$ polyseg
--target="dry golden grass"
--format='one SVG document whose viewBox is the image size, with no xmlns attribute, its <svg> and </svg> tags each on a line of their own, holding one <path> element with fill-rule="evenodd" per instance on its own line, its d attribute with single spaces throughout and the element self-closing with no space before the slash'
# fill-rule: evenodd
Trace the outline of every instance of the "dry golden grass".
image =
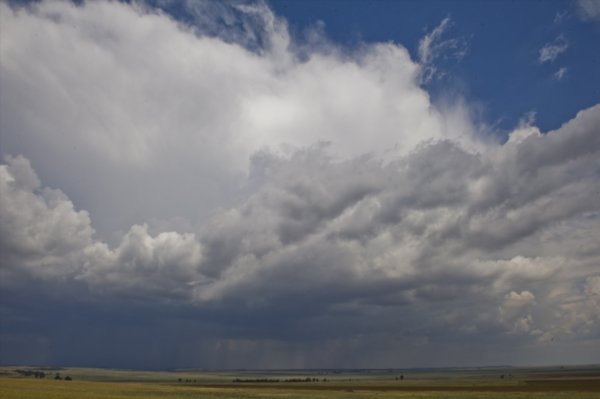
<svg viewBox="0 0 600 399">
<path fill-rule="evenodd" d="M 344 399 L 439 398 L 443 399 L 474 398 L 496 399 L 505 398 L 591 399 L 600 397 L 600 373 L 596 370 L 584 373 L 562 373 L 539 374 L 523 373 L 520 378 L 500 379 L 493 373 L 478 373 L 412 374 L 403 381 L 396 381 L 391 374 L 352 373 L 328 376 L 328 382 L 294 383 L 232 383 L 233 378 L 285 378 L 286 374 L 273 372 L 237 374 L 233 373 L 159 372 L 142 372 L 95 369 L 61 369 L 61 376 L 72 375 L 74 381 L 52 380 L 53 372 L 45 379 L 18 376 L 8 368 L 2 368 L 0 379 L 0 399 L 105 399 L 157 398 L 174 399 L 194 398 L 203 399 L 257 399 L 262 398 L 297 399 L 304 398 L 327 399 Z M 299 377 L 289 373 L 286 377 Z M 177 382 L 179 378 L 190 382 Z"/>
</svg>

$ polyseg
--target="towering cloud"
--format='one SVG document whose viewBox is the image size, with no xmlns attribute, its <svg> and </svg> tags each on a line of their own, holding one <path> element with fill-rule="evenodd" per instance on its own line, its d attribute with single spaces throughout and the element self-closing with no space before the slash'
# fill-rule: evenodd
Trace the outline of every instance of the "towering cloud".
<svg viewBox="0 0 600 399">
<path fill-rule="evenodd" d="M 3 362 L 30 361 L 109 365 L 111 352 L 119 365 L 173 367 L 373 366 L 439 364 L 438 354 L 463 351 L 467 344 L 502 349 L 495 361 L 516 362 L 524 356 L 545 360 L 567 355 L 583 361 L 600 338 L 599 296 L 600 226 L 600 105 L 584 110 L 557 130 L 543 133 L 529 123 L 516 128 L 505 143 L 494 142 L 470 120 L 466 106 L 440 110 L 418 84 L 428 63 L 415 63 L 403 47 L 393 44 L 370 44 L 349 53 L 331 45 L 313 47 L 291 42 L 285 26 L 266 6 L 236 8 L 264 28 L 260 46 L 253 47 L 250 34 L 229 36 L 201 24 L 195 30 L 147 7 L 109 2 L 92 2 L 78 6 L 62 2 L 44 2 L 19 9 L 1 3 L 0 76 L 4 94 L 0 97 L 4 162 L 0 169 L 0 253 L 3 321 L 0 332 Z M 75 345 L 65 338 L 70 335 L 58 324 L 78 333 Z M 486 362 L 486 358 L 473 355 L 462 363 Z"/>
<path fill-rule="evenodd" d="M 2 3 L 2 72 L 3 92 L 0 115 L 4 134 L 3 152 L 26 155 L 43 174 L 43 179 L 75 195 L 80 205 L 90 211 L 98 232 L 106 236 L 116 228 L 125 232 L 133 223 L 144 223 L 149 216 L 165 223 L 177 217 L 190 220 L 204 219 L 217 206 L 233 196 L 232 190 L 247 173 L 251 153 L 266 147 L 276 150 L 282 145 L 302 147 L 319 142 L 335 142 L 332 151 L 344 157 L 371 152 L 407 152 L 424 139 L 451 138 L 475 142 L 465 108 L 440 111 L 431 106 L 427 93 L 418 86 L 419 65 L 413 62 L 405 48 L 391 44 L 373 44 L 347 54 L 334 47 L 300 48 L 296 54 L 284 26 L 268 9 L 241 8 L 254 17 L 245 22 L 262 33 L 268 48 L 253 51 L 229 38 L 205 36 L 151 9 L 110 2 L 91 2 L 78 7 L 66 2 L 44 2 L 14 9 Z"/>
</svg>

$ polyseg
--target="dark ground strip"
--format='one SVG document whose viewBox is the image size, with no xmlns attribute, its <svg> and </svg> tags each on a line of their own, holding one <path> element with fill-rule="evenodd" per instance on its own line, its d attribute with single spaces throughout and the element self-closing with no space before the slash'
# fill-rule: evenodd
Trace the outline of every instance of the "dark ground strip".
<svg viewBox="0 0 600 399">
<path fill-rule="evenodd" d="M 577 380 L 526 380 L 524 385 L 512 385 L 464 386 L 441 386 L 424 385 L 420 386 L 414 385 L 409 386 L 377 385 L 338 385 L 329 383 L 323 384 L 313 385 L 268 384 L 221 384 L 199 385 L 203 387 L 212 388 L 277 389 L 315 390 L 328 391 L 356 391 L 407 392 L 501 392 L 505 392 L 509 393 L 520 392 L 600 392 L 600 380 L 592 379 L 585 379 Z"/>
</svg>

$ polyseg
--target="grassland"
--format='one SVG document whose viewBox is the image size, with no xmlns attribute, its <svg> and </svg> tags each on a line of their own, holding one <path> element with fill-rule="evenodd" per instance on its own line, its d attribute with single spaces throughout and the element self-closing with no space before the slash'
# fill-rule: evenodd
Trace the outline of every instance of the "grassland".
<svg viewBox="0 0 600 399">
<path fill-rule="evenodd" d="M 34 368 L 18 367 L 0 367 L 0 399 L 53 399 L 88 398 L 92 399 L 161 398 L 177 399 L 190 398 L 208 399 L 227 398 L 247 399 L 270 398 L 292 399 L 301 398 L 333 399 L 402 398 L 444 398 L 448 399 L 469 398 L 577 398 L 588 399 L 600 397 L 600 367 L 583 367 L 518 369 L 518 368 L 432 370 L 375 370 L 335 371 L 331 370 L 203 372 L 196 371 L 153 372 L 100 369 L 70 368 L 50 370 L 44 369 L 46 377 L 42 379 L 20 375 L 16 370 L 39 370 Z M 56 372 L 62 376 L 62 380 L 53 380 Z M 63 380 L 67 375 L 71 377 L 71 381 Z"/>
</svg>

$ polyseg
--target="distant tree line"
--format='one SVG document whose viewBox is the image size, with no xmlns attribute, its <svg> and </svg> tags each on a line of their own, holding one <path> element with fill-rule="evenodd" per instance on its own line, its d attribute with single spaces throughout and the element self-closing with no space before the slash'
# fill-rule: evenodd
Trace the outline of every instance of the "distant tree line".
<svg viewBox="0 0 600 399">
<path fill-rule="evenodd" d="M 243 379 L 237 378 L 231 381 L 237 383 L 277 383 L 281 382 L 290 383 L 294 383 L 317 382 L 327 382 L 327 379 L 325 378 L 321 380 L 318 378 L 311 378 L 308 377 L 304 378 L 300 378 L 278 379 L 263 378 L 251 379 Z"/>
<path fill-rule="evenodd" d="M 13 371 L 22 376 L 38 378 L 45 378 L 46 374 L 42 371 L 33 370 L 21 369 L 17 369 Z"/>
<path fill-rule="evenodd" d="M 178 382 L 193 383 L 191 382 L 196 383 L 197 381 L 196 379 L 192 380 L 193 379 L 186 379 L 178 378 Z"/>
<path fill-rule="evenodd" d="M 41 379 L 46 378 L 47 374 L 44 371 L 27 369 L 15 369 L 14 372 L 22 376 L 28 377 L 32 377 Z M 63 380 L 63 379 L 60 374 L 60 373 L 57 372 L 54 377 L 55 380 Z M 71 377 L 67 375 L 64 379 L 66 381 L 71 381 L 72 379 Z"/>
</svg>

